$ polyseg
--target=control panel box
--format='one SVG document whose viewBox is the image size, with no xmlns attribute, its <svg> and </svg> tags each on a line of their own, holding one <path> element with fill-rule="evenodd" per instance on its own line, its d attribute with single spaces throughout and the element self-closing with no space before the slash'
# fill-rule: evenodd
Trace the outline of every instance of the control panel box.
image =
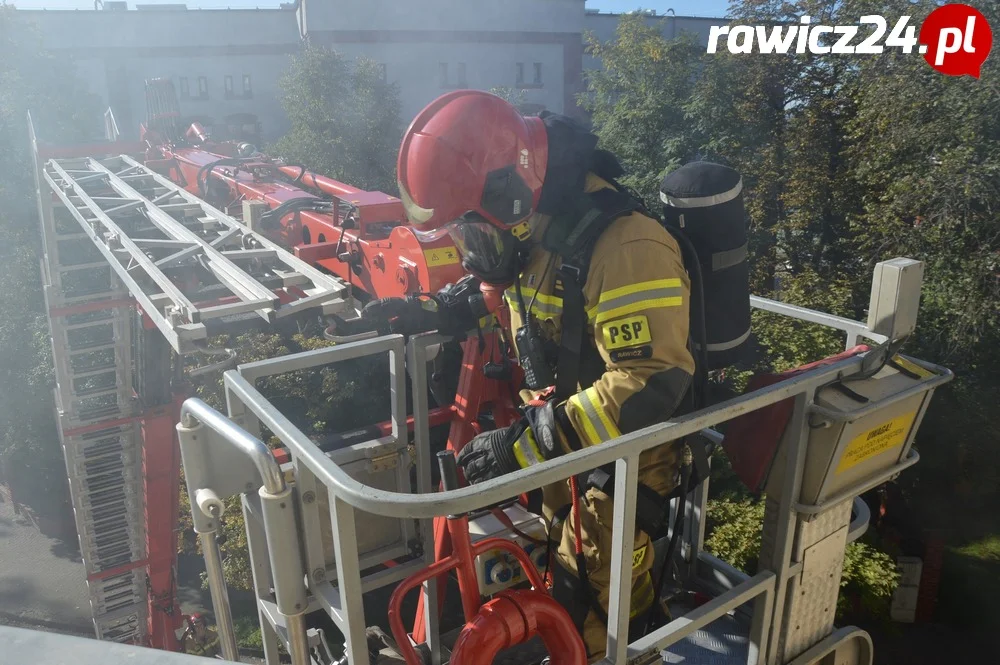
<svg viewBox="0 0 1000 665">
<path fill-rule="evenodd" d="M 519 563 L 507 553 L 497 550 L 484 552 L 476 558 L 476 567 L 481 595 L 492 595 L 500 591 L 525 582 L 527 578 Z M 544 574 L 548 553 L 546 546 L 537 544 L 513 531 L 491 512 L 471 520 L 469 526 L 471 541 L 476 542 L 489 537 L 497 537 L 512 540 L 522 547 L 540 572 Z M 545 522 L 542 517 L 528 511 L 522 505 L 514 504 L 503 509 L 504 513 L 516 529 L 530 537 L 544 543 L 547 535 Z"/>
</svg>

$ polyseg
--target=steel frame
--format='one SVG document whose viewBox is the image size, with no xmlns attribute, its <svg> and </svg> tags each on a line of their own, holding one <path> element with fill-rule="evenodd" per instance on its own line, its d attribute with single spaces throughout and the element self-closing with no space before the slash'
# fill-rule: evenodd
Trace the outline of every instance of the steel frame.
<svg viewBox="0 0 1000 665">
<path fill-rule="evenodd" d="M 128 156 L 123 155 L 107 159 L 83 158 L 47 161 L 42 170 L 44 182 L 84 231 L 112 270 L 177 353 L 196 351 L 196 343 L 210 335 L 206 322 L 253 312 L 268 323 L 312 309 L 324 314 L 353 313 L 357 309 L 345 283 L 316 269 Z M 184 294 L 174 278 L 163 271 L 198 260 L 227 291 L 222 298 L 236 301 L 205 305 L 196 304 Z M 267 264 L 267 278 L 290 291 L 282 296 L 247 269 L 251 264 Z M 118 221 L 139 215 L 144 222 L 140 230 L 130 232 Z M 100 194 L 93 193 L 96 184 L 102 189 Z"/>
<path fill-rule="evenodd" d="M 388 492 L 359 483 L 334 462 L 254 388 L 252 378 L 257 372 L 274 373 L 311 367 L 312 358 L 291 356 L 254 363 L 245 373 L 230 371 L 224 375 L 230 421 L 207 446 L 224 451 L 233 421 L 252 428 L 262 424 L 275 434 L 290 453 L 294 478 L 307 478 L 329 493 L 336 548 L 336 586 L 307 577 L 305 568 L 297 567 L 292 578 L 309 579 L 310 609 L 325 609 L 347 639 L 345 648 L 350 665 L 368 663 L 362 594 L 380 583 L 363 573 L 356 540 L 357 512 L 421 521 L 423 534 L 434 517 L 473 511 L 614 461 L 616 469 L 613 539 L 615 543 L 632 543 L 634 524 L 625 517 L 634 511 L 640 453 L 663 443 L 698 434 L 714 440 L 720 435 L 711 428 L 736 416 L 790 398 L 794 400 L 793 416 L 785 434 L 784 486 L 778 497 L 772 497 L 770 537 L 774 553 L 762 559 L 760 572 L 750 578 L 701 551 L 707 495 L 705 487 L 695 489 L 685 557 L 695 576 L 722 592 L 710 602 L 629 645 L 626 640 L 630 592 L 631 556 L 624 546 L 615 549 L 612 556 L 611 599 L 606 664 L 655 662 L 661 651 L 730 611 L 750 612 L 752 619 L 747 663 L 779 663 L 784 656 L 779 638 L 789 629 L 783 605 L 791 583 L 805 570 L 801 554 L 803 527 L 831 509 L 843 510 L 829 501 L 818 507 L 798 502 L 809 435 L 808 415 L 818 409 L 812 402 L 816 389 L 838 375 L 859 372 L 862 359 L 855 357 L 692 414 L 476 486 L 442 492 L 431 492 L 429 439 L 424 404 L 427 359 L 442 338 L 433 333 L 411 337 L 405 351 L 413 388 L 418 494 Z M 277 663 L 277 641 L 287 639 L 282 614 L 267 597 L 276 581 L 274 568 L 263 564 L 285 545 L 267 536 L 272 528 L 264 514 L 248 532 L 268 663 Z M 862 324 L 805 310 L 770 301 L 757 302 L 770 310 L 801 319 L 815 321 L 847 332 L 847 346 L 853 346 L 859 336 L 875 338 Z M 403 348 L 403 337 L 391 336 L 351 343 L 332 349 L 329 357 L 353 357 Z M 892 477 L 920 459 L 915 450 L 904 450 L 900 462 L 858 482 L 851 493 L 858 494 Z M 435 612 L 428 615 L 428 641 L 433 665 L 441 663 L 440 635 Z M 918 388 L 928 392 L 951 379 L 951 371 L 929 363 L 914 361 L 935 374 Z M 866 510 L 856 505 L 854 519 L 844 523 L 848 541 L 858 538 L 867 527 Z M 423 595 L 428 607 L 436 607 L 436 584 L 424 584 Z M 252 495 L 245 493 L 244 510 L 248 517 L 256 512 Z M 187 476 L 211 484 L 210 474 L 204 468 Z M 857 631 L 839 631 L 835 635 L 857 640 Z M 181 429 L 182 450 L 192 445 Z M 906 397 L 912 391 L 893 396 L 884 405 Z M 828 638 L 822 643 L 825 650 L 837 648 Z M 209 582 L 225 586 L 220 577 Z"/>
<path fill-rule="evenodd" d="M 55 403 L 97 638 L 176 650 L 180 611 L 177 601 L 175 532 L 179 457 L 172 427 L 177 411 L 168 392 L 153 398 L 156 403 L 140 404 L 133 381 L 137 310 L 149 320 L 176 353 L 216 353 L 203 345 L 209 335 L 223 333 L 255 316 L 267 324 L 287 317 L 339 314 L 350 317 L 357 309 L 347 284 L 313 267 L 123 153 L 143 154 L 144 146 L 117 142 L 117 127 L 110 111 L 104 119 L 110 143 L 63 147 L 41 146 L 28 119 L 44 253 L 41 264 L 56 376 Z M 184 263 L 197 261 L 208 277 L 208 289 L 187 284 Z"/>
</svg>

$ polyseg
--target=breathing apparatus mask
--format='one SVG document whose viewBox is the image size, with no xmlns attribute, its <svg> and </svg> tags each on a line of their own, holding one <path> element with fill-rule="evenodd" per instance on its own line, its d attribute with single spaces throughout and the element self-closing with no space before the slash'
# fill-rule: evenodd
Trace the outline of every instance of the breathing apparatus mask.
<svg viewBox="0 0 1000 665">
<path fill-rule="evenodd" d="M 478 213 L 470 211 L 454 221 L 435 230 L 416 233 L 423 242 L 437 240 L 448 234 L 461 254 L 463 267 L 485 283 L 501 287 L 516 281 L 523 265 L 524 257 L 529 248 L 530 226 L 526 221 L 506 230 L 498 228 Z"/>
</svg>

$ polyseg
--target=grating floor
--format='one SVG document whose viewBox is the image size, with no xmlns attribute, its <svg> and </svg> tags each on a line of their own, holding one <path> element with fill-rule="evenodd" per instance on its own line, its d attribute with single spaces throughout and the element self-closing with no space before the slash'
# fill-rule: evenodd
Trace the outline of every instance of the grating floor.
<svg viewBox="0 0 1000 665">
<path fill-rule="evenodd" d="M 668 664 L 701 665 L 745 665 L 748 656 L 749 626 L 731 616 L 725 616 L 710 624 L 705 629 L 697 631 L 679 643 L 672 645 L 668 651 L 663 652 L 663 662 Z"/>
</svg>

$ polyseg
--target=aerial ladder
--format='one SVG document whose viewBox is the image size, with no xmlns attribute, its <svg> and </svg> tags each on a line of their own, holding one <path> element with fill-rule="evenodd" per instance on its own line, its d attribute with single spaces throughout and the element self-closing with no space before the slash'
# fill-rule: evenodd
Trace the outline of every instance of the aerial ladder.
<svg viewBox="0 0 1000 665">
<path fill-rule="evenodd" d="M 667 563 L 677 584 L 711 598 L 629 645 L 627 637 L 631 551 L 622 544 L 614 552 L 606 661 L 796 663 L 871 662 L 871 640 L 861 629 L 833 627 L 845 546 L 867 529 L 867 509 L 857 497 L 918 461 L 912 440 L 934 389 L 952 377 L 945 368 L 898 355 L 899 344 L 915 327 L 921 264 L 900 258 L 878 265 L 868 324 L 756 297 L 757 308 L 842 330 L 849 353 L 771 386 L 473 488 L 458 487 L 453 458 L 431 445 L 430 426 L 450 423 L 449 447 L 457 450 L 476 430 L 482 409 L 504 403 L 503 380 L 480 378 L 493 349 L 479 339 L 456 341 L 435 332 L 407 335 L 346 335 L 364 298 L 431 291 L 463 277 L 453 247 L 416 244 L 393 197 L 362 192 L 235 144 L 212 144 L 196 125 L 178 135 L 169 96 L 151 115 L 140 144 L 113 143 L 62 149 L 34 144 L 45 254 L 43 264 L 55 362 L 60 428 L 98 637 L 173 650 L 179 625 L 173 545 L 180 456 L 202 548 L 224 655 L 238 659 L 217 537 L 228 497 L 241 496 L 266 660 L 278 664 L 282 647 L 297 665 L 313 662 L 487 663 L 538 636 L 545 650 L 515 656 L 521 662 L 579 663 L 581 656 L 558 609 L 545 600 L 546 523 L 515 500 L 537 488 L 612 462 L 616 467 L 614 542 L 632 543 L 638 455 L 653 446 L 686 437 L 707 449 L 719 445 L 749 465 L 768 497 L 760 566 L 752 578 L 703 551 L 708 478 L 670 508 L 680 543 Z M 392 418 L 370 435 L 324 450 L 257 390 L 261 378 L 328 367 L 366 357 L 388 357 Z M 206 345 L 217 334 L 307 320 L 324 320 L 332 347 L 232 367 L 232 353 Z M 225 370 L 226 415 L 183 393 L 184 357 L 194 354 L 210 359 L 203 371 Z M 767 442 L 726 441 L 716 426 L 780 407 L 785 425 Z M 440 607 L 447 589 L 436 582 L 455 572 L 463 607 L 458 623 L 430 610 L 412 624 L 402 602 L 411 590 L 427 609 Z M 430 408 L 435 393 L 435 363 L 458 344 L 461 349 L 456 403 Z M 373 647 L 362 599 L 395 586 L 387 615 L 393 638 Z M 310 616 L 324 614 L 345 638 L 343 656 L 335 656 Z M 263 427 L 280 442 L 274 450 L 262 443 Z M 440 547 L 442 524 L 450 535 L 449 547 Z M 444 491 L 436 491 L 434 468 L 439 467 Z M 864 398 L 854 402 L 839 386 Z"/>
</svg>

